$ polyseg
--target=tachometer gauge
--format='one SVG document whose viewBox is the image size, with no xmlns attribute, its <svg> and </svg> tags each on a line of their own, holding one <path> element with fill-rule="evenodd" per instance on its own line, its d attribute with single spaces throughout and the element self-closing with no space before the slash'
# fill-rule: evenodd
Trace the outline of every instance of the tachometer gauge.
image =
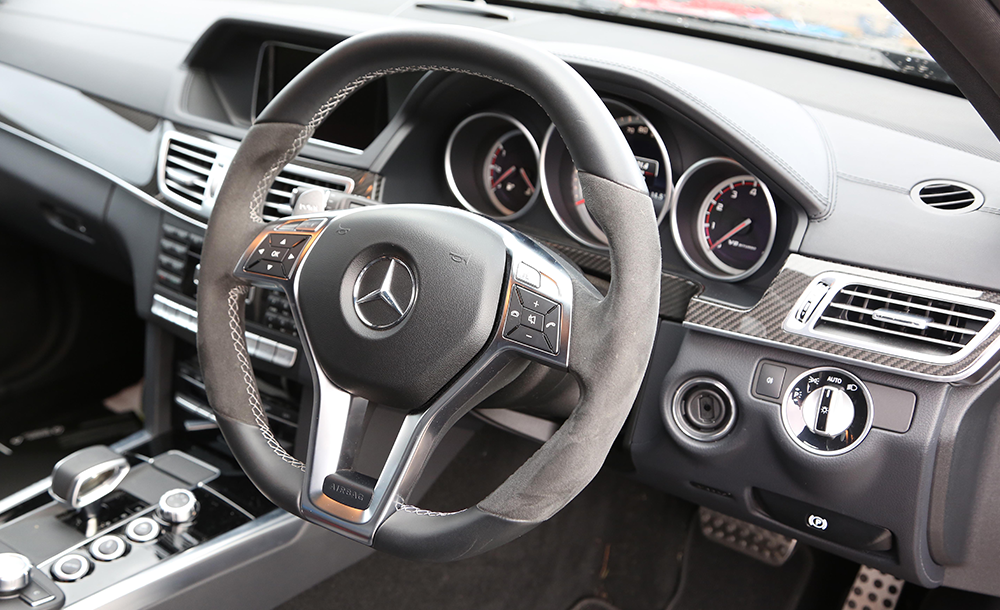
<svg viewBox="0 0 1000 610">
<path fill-rule="evenodd" d="M 525 214 L 538 198 L 539 151 L 535 139 L 524 125 L 509 115 L 492 112 L 483 112 L 468 117 L 455 128 L 448 141 L 445 154 L 445 174 L 450 189 L 459 203 L 468 210 L 502 220 L 512 220 Z"/>
<path fill-rule="evenodd" d="M 709 158 L 695 164 L 687 170 L 678 182 L 671 212 L 671 229 L 679 251 L 688 264 L 707 277 L 728 281 L 735 281 L 750 276 L 763 265 L 773 245 L 776 229 L 776 212 L 772 198 L 767 187 L 733 160 L 722 158 Z"/>
<path fill-rule="evenodd" d="M 541 186 L 550 209 L 558 222 L 567 233 L 581 243 L 596 247 L 607 247 L 607 237 L 588 212 L 576 168 L 560 135 L 552 125 L 546 134 L 542 148 L 541 175 Z M 604 100 L 633 153 L 646 182 L 658 222 L 666 213 L 672 189 L 672 179 L 669 158 L 659 133 L 647 119 L 635 110 L 617 101 Z"/>
<path fill-rule="evenodd" d="M 502 215 L 510 215 L 522 209 L 533 199 L 536 189 L 538 160 L 536 151 L 532 149 L 529 139 L 518 130 L 514 129 L 501 136 L 491 148 L 486 160 L 484 170 L 484 187 L 490 201 Z"/>
<path fill-rule="evenodd" d="M 762 253 L 767 248 L 773 232 L 771 213 L 765 193 L 758 180 L 749 174 L 721 181 L 703 201 L 699 215 L 703 231 L 702 239 L 698 242 L 708 259 L 720 269 L 733 275 L 744 272 L 758 262 Z"/>
</svg>

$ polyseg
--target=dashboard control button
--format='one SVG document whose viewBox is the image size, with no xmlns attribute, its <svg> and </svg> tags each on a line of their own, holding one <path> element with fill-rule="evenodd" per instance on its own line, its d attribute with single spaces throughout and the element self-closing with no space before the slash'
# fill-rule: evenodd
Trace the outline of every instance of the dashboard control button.
<svg viewBox="0 0 1000 610">
<path fill-rule="evenodd" d="M 868 551 L 890 551 L 893 545 L 893 535 L 888 529 L 871 524 L 775 493 L 755 488 L 754 495 L 758 503 L 765 513 L 776 521 L 793 528 L 853 549 Z"/>
<path fill-rule="evenodd" d="M 776 399 L 780 398 L 782 386 L 786 372 L 785 368 L 774 364 L 764 363 L 760 367 L 755 388 L 756 393 L 764 396 Z"/>
<path fill-rule="evenodd" d="M 790 383 L 782 403 L 781 416 L 783 427 L 794 442 L 811 453 L 829 456 L 839 455 L 851 450 L 864 440 L 872 427 L 873 417 L 872 400 L 868 388 L 855 375 L 840 369 L 821 367 L 803 372 Z"/>
<path fill-rule="evenodd" d="M 172 257 L 165 254 L 160 254 L 158 258 L 161 267 L 175 273 L 181 273 L 184 271 L 185 265 L 184 261 Z"/>
<path fill-rule="evenodd" d="M 186 243 L 179 243 L 169 239 L 164 238 L 160 240 L 160 244 L 162 251 L 175 256 L 184 256 L 187 251 L 187 247 Z"/>
<path fill-rule="evenodd" d="M 112 561 L 119 558 L 124 555 L 127 550 L 127 544 L 120 537 L 113 535 L 107 535 L 99 538 L 90 544 L 89 551 L 93 558 L 100 561 Z"/>
<path fill-rule="evenodd" d="M 178 488 L 164 493 L 159 500 L 157 511 L 160 517 L 169 524 L 180 524 L 192 521 L 197 513 L 198 509 L 198 504 L 197 500 L 192 492 L 186 489 Z"/>
<path fill-rule="evenodd" d="M 546 314 L 556 307 L 556 303 L 524 288 L 516 287 L 515 290 L 519 300 L 524 307 L 539 313 Z"/>
<path fill-rule="evenodd" d="M 531 329 L 539 331 L 543 331 L 545 316 L 534 311 L 525 310 L 521 319 L 521 324 Z"/>
<path fill-rule="evenodd" d="M 276 346 L 274 356 L 271 362 L 275 365 L 288 368 L 294 364 L 297 356 L 297 349 L 289 346 L 278 343 Z"/>
<path fill-rule="evenodd" d="M 167 224 L 163 224 L 163 231 L 164 235 L 181 242 L 187 242 L 189 238 L 189 234 L 186 230 Z"/>
<path fill-rule="evenodd" d="M 130 522 L 126 528 L 126 535 L 131 541 L 139 543 L 148 542 L 157 538 L 160 532 L 160 525 L 154 520 L 147 517 L 140 517 Z"/>
<path fill-rule="evenodd" d="M 182 278 L 173 273 L 159 268 L 156 273 L 157 279 L 160 283 L 169 287 L 180 288 L 183 282 Z"/>
<path fill-rule="evenodd" d="M 32 566 L 31 561 L 23 555 L 16 553 L 9 552 L 5 553 L 0 553 L 0 595 L 5 595 L 17 592 L 26 587 L 30 582 L 30 574 Z"/>
<path fill-rule="evenodd" d="M 92 564 L 90 560 L 81 554 L 75 553 L 71 553 L 61 557 L 55 561 L 50 569 L 51 574 L 57 581 L 66 582 L 73 582 L 82 578 L 88 574 Z"/>
</svg>

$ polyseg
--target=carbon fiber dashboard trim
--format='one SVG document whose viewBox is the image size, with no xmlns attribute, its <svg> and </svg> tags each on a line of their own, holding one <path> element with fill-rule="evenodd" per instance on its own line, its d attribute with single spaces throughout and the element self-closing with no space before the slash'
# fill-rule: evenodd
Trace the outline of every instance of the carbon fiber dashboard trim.
<svg viewBox="0 0 1000 610">
<path fill-rule="evenodd" d="M 670 274 L 665 272 L 661 272 L 660 283 L 660 317 L 672 321 L 683 321 L 691 298 L 701 290 L 701 286 L 688 280 Z M 610 260 L 607 254 L 600 253 L 589 250 L 554 242 L 543 240 L 545 245 L 559 252 L 578 265 L 586 272 L 593 273 L 604 276 L 609 276 L 611 269 Z"/>
<path fill-rule="evenodd" d="M 705 331 L 812 353 L 851 363 L 857 363 L 909 376 L 938 381 L 976 383 L 993 370 L 1000 330 L 995 331 L 963 359 L 952 364 L 935 364 L 877 352 L 787 332 L 781 327 L 788 314 L 813 278 L 826 272 L 840 272 L 902 285 L 948 293 L 995 304 L 1000 303 L 1000 293 L 959 287 L 791 254 L 782 269 L 756 305 L 749 309 L 743 310 L 697 297 L 691 300 L 684 321 L 685 326 Z"/>
</svg>

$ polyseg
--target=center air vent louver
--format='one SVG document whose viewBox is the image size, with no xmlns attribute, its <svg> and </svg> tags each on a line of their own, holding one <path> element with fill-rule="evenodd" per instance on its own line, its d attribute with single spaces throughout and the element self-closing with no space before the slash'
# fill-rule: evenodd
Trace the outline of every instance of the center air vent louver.
<svg viewBox="0 0 1000 610">
<path fill-rule="evenodd" d="M 292 209 L 293 194 L 296 189 L 321 188 L 343 192 L 351 192 L 354 187 L 354 181 L 345 177 L 299 166 L 287 166 L 277 177 L 269 190 L 265 200 L 263 216 L 266 221 L 271 221 L 291 215 Z"/>
<path fill-rule="evenodd" d="M 195 212 L 203 218 L 208 218 L 235 152 L 234 148 L 175 131 L 168 131 L 162 140 L 157 178 L 159 189 L 166 199 L 173 203 Z M 297 163 L 286 166 L 275 180 L 265 199 L 263 214 L 264 220 L 271 221 L 291 215 L 295 189 L 321 188 L 348 193 L 353 191 L 356 182 L 350 178 Z"/>
<path fill-rule="evenodd" d="M 984 202 L 984 195 L 975 188 L 963 183 L 947 180 L 933 180 L 921 182 L 911 189 L 911 198 L 918 203 L 937 211 L 952 213 L 970 212 L 980 208 Z"/>
<path fill-rule="evenodd" d="M 218 155 L 215 150 L 177 139 L 170 139 L 167 143 L 163 173 L 161 179 L 168 192 L 193 207 L 200 208 L 205 201 L 212 172 Z"/>
<path fill-rule="evenodd" d="M 899 356 L 914 360 L 944 364 L 964 358 L 994 332 L 1000 322 L 997 305 L 964 296 L 936 291 L 922 285 L 906 285 L 832 272 L 817 277 L 804 292 L 784 322 L 784 330 L 871 351 Z M 977 294 L 973 291 L 955 288 L 956 293 Z"/>
</svg>

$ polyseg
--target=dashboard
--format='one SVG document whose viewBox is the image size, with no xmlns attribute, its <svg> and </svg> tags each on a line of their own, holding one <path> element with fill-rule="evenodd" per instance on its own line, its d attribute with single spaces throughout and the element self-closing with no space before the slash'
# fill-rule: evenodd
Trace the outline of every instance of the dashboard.
<svg viewBox="0 0 1000 610">
<path fill-rule="evenodd" d="M 1000 145 L 963 98 L 850 69 L 686 35 L 513 7 L 511 21 L 385 2 L 359 8 L 346 1 L 323 7 L 240 2 L 156 4 L 129 12 L 110 1 L 94 12 L 54 0 L 11 0 L 0 5 L 0 223 L 133 285 L 138 313 L 189 344 L 193 342 L 198 265 L 206 220 L 240 141 L 263 106 L 317 54 L 355 33 L 392 23 L 448 22 L 501 30 L 549 50 L 570 63 L 598 92 L 631 148 L 650 192 L 659 225 L 662 255 L 660 327 L 646 380 L 619 447 L 633 476 L 655 487 L 928 586 L 945 584 L 998 594 L 1000 552 L 983 533 L 999 515 L 988 499 L 1000 489 L 1000 459 L 988 450 L 1000 441 L 993 419 L 1000 333 L 1000 274 L 990 262 L 1000 255 Z M 606 237 L 588 212 L 568 149 L 540 106 L 516 90 L 477 76 L 432 71 L 378 78 L 334 112 L 266 194 L 264 219 L 288 217 L 320 188 L 327 208 L 427 202 L 464 209 L 509 224 L 576 263 L 600 290 L 612 280 Z M 255 365 L 276 379 L 308 380 L 291 311 L 278 293 L 258 289 L 248 300 L 248 341 Z M 856 525 L 851 536 L 807 526 L 799 512 Z M 694 402 L 706 406 L 705 415 L 690 414 Z M 837 416 L 819 419 L 821 405 Z"/>
</svg>

